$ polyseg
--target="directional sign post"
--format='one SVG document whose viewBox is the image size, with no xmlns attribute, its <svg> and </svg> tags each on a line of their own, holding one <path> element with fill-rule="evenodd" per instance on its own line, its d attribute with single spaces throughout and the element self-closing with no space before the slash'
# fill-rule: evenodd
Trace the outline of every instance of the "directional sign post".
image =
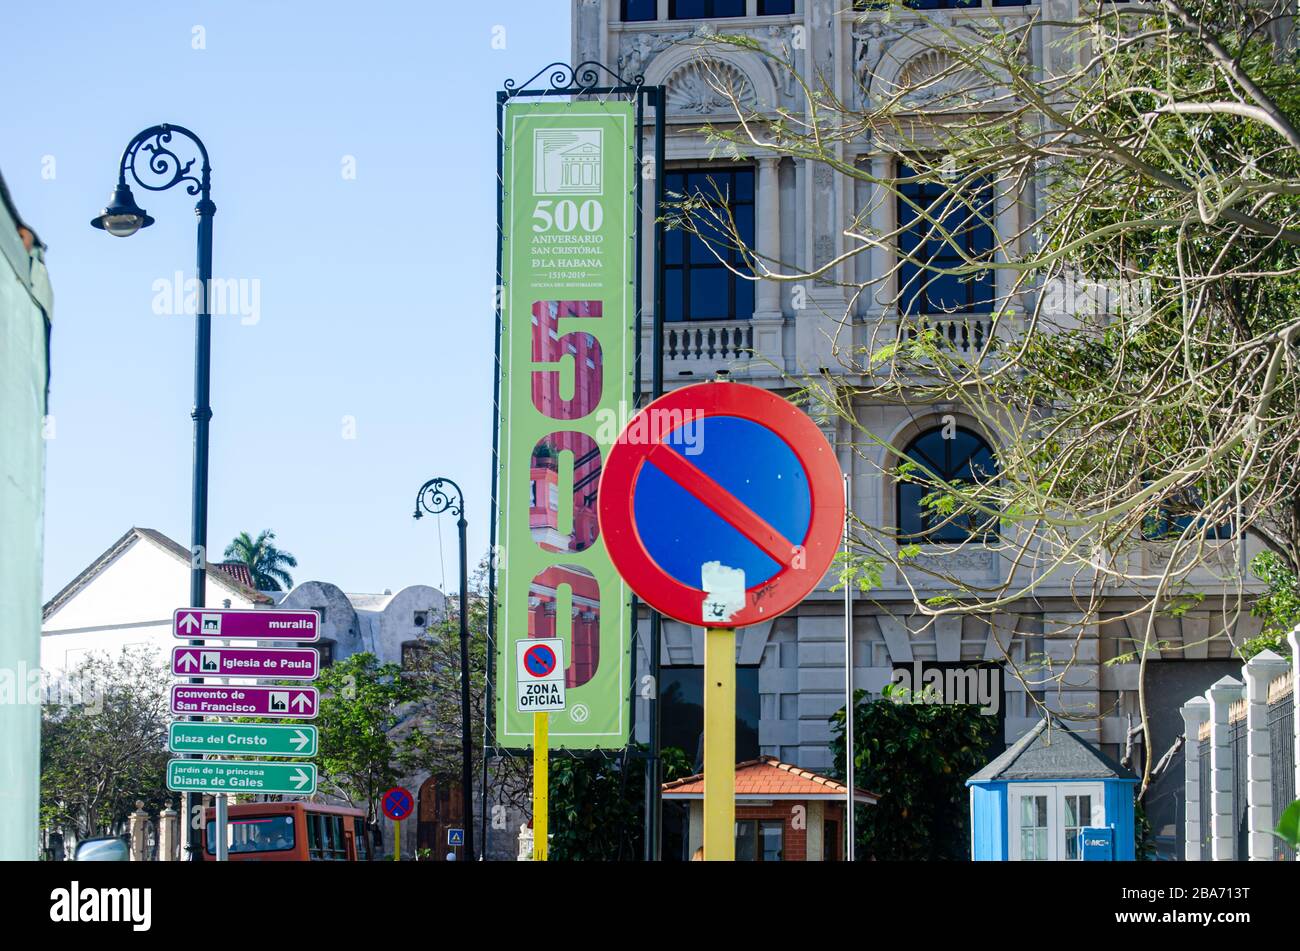
<svg viewBox="0 0 1300 951">
<path fill-rule="evenodd" d="M 829 569 L 840 541 L 845 510 L 842 477 L 833 449 L 806 413 L 771 392 L 743 384 L 716 382 L 683 387 L 652 402 L 631 419 L 607 457 L 598 492 L 599 532 L 620 575 L 649 606 L 684 623 L 705 627 L 704 859 L 734 859 L 734 806 L 735 628 L 770 620 L 791 609 L 816 587 Z"/>
<path fill-rule="evenodd" d="M 394 861 L 400 861 L 401 843 L 401 822 L 410 815 L 414 807 L 414 799 L 411 793 L 403 787 L 393 787 L 386 791 L 381 798 L 381 807 L 384 815 L 394 822 Z"/>
<path fill-rule="evenodd" d="M 168 750 L 175 753 L 203 753 L 210 754 L 303 757 L 312 757 L 317 753 L 318 733 L 314 726 L 231 723 L 217 723 L 173 722 L 169 727 Z"/>
<path fill-rule="evenodd" d="M 315 791 L 315 766 L 198 760 L 202 754 L 239 754 L 311 757 L 318 750 L 315 727 L 204 722 L 203 717 L 238 716 L 264 716 L 289 719 L 314 719 L 319 698 L 314 687 L 242 686 L 229 683 L 234 679 L 315 680 L 319 674 L 319 658 L 315 649 L 277 646 L 275 642 L 310 643 L 320 639 L 322 618 L 315 610 L 242 610 L 187 607 L 174 610 L 173 635 L 190 643 L 172 651 L 172 674 L 188 680 L 172 686 L 171 713 L 187 718 L 169 728 L 169 750 L 191 758 L 169 763 L 170 788 L 190 791 L 216 792 L 216 860 L 226 861 L 228 790 L 306 794 Z M 273 643 L 256 647 L 209 646 L 211 641 L 249 640 Z M 189 678 L 222 678 L 225 684 L 204 683 Z"/>
<path fill-rule="evenodd" d="M 171 690 L 171 713 L 181 715 L 218 716 L 264 716 L 297 719 L 312 719 L 317 715 L 318 695 L 315 688 L 304 687 L 243 686 L 174 684 Z"/>
<path fill-rule="evenodd" d="M 254 793 L 311 795 L 317 790 L 317 772 L 315 765 L 308 763 L 278 763 L 250 761 L 192 760 L 173 759 L 168 762 L 167 787 L 174 791 L 250 794 Z"/>
<path fill-rule="evenodd" d="M 306 610 L 256 610 L 181 608 L 174 612 L 173 632 L 175 637 L 185 639 L 245 639 L 309 642 L 319 640 L 321 623 L 318 611 Z"/>
<path fill-rule="evenodd" d="M 318 653 L 315 649 L 219 648 L 175 647 L 172 653 L 172 673 L 178 676 L 228 677 L 304 680 L 315 680 L 319 674 Z"/>
<path fill-rule="evenodd" d="M 563 662 L 563 640 L 559 638 L 527 638 L 517 641 L 516 708 L 519 712 L 532 711 L 534 720 L 533 755 L 533 860 L 546 862 L 548 839 L 549 741 L 549 711 L 565 709 L 565 666 Z"/>
</svg>

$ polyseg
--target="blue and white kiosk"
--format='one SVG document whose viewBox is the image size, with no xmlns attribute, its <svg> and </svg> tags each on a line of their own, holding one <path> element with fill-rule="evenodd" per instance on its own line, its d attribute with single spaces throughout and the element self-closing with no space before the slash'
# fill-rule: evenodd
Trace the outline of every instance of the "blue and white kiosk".
<svg viewBox="0 0 1300 951">
<path fill-rule="evenodd" d="M 1069 729 L 1059 718 L 1049 715 L 967 781 L 970 802 L 972 859 L 982 861 L 1131 860 L 1135 858 L 1134 831 L 1134 795 L 1137 777 Z"/>
</svg>

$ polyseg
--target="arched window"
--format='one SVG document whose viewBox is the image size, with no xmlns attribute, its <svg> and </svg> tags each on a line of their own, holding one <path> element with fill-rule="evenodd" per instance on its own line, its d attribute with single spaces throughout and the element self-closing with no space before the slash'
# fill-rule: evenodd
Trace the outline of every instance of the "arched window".
<svg viewBox="0 0 1300 951">
<path fill-rule="evenodd" d="M 900 543 L 957 543 L 967 540 L 988 541 L 998 536 L 997 518 L 980 512 L 945 512 L 924 503 L 925 497 L 940 490 L 926 473 L 931 473 L 945 483 L 984 483 L 996 476 L 997 468 L 991 449 L 981 437 L 967 429 L 940 427 L 923 432 L 906 447 L 904 463 L 911 461 L 924 469 L 914 472 L 913 481 L 901 476 L 897 482 L 897 505 Z"/>
</svg>

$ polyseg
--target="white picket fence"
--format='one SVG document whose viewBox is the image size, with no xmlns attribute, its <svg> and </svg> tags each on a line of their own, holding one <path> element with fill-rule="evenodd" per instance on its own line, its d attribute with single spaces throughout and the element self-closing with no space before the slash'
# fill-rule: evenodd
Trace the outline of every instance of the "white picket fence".
<svg viewBox="0 0 1300 951">
<path fill-rule="evenodd" d="M 1269 650 L 1258 654 L 1243 666 L 1241 678 L 1225 677 L 1183 705 L 1185 788 L 1184 854 L 1187 861 L 1277 861 L 1297 857 L 1272 833 L 1281 812 L 1295 799 L 1300 788 L 1300 704 L 1296 703 L 1297 672 L 1292 665 L 1300 656 L 1299 627 L 1288 636 L 1293 655 L 1290 661 Z"/>
</svg>

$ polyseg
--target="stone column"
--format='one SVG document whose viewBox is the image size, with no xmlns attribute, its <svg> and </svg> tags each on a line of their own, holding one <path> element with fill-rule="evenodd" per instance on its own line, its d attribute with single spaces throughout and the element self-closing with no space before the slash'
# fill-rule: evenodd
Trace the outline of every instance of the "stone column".
<svg viewBox="0 0 1300 951">
<path fill-rule="evenodd" d="M 147 849 L 149 816 L 145 810 L 143 801 L 136 800 L 135 811 L 129 816 L 128 825 L 131 861 L 148 861 L 148 853 Z"/>
<path fill-rule="evenodd" d="M 1201 725 L 1210 718 L 1210 703 L 1201 695 L 1188 701 L 1181 709 L 1185 730 L 1184 755 L 1185 781 L 1184 856 L 1186 861 L 1199 861 L 1210 858 L 1201 854 L 1202 829 L 1200 823 L 1200 804 L 1203 796 L 1209 796 L 1209 790 L 1200 790 L 1200 762 L 1199 733 Z"/>
<path fill-rule="evenodd" d="M 1246 783 L 1248 818 L 1248 859 L 1252 861 L 1268 861 L 1272 859 L 1274 816 L 1272 789 L 1271 746 L 1268 718 L 1268 687 L 1272 680 L 1286 673 L 1291 663 L 1268 649 L 1250 659 L 1243 668 L 1247 702 L 1247 770 Z"/>
<path fill-rule="evenodd" d="M 892 253 L 886 242 L 874 245 L 868 252 L 870 273 L 868 279 L 879 282 L 873 285 L 870 294 L 870 306 L 872 314 L 888 309 L 892 309 L 894 280 L 881 280 L 893 266 Z M 882 235 L 889 234 L 896 226 L 897 211 L 895 198 L 886 186 L 873 183 L 869 209 L 869 226 L 875 232 Z M 870 175 L 877 181 L 886 181 L 892 177 L 892 155 L 878 151 L 870 156 Z M 876 349 L 890 342 L 879 336 L 872 349 Z"/>
<path fill-rule="evenodd" d="M 179 814 L 170 802 L 159 814 L 158 831 L 158 861 L 177 861 L 179 857 L 178 849 L 179 839 Z"/>
<path fill-rule="evenodd" d="M 780 214 L 779 156 L 763 156 L 757 158 L 756 202 L 757 206 L 755 244 L 759 259 L 759 269 L 780 270 L 781 253 Z M 780 285 L 777 281 L 764 280 L 757 283 L 756 290 L 756 308 L 753 316 L 757 320 L 781 319 Z"/>
<path fill-rule="evenodd" d="M 762 156 L 757 159 L 755 245 L 759 258 L 759 274 L 764 267 L 774 271 L 781 271 L 782 252 L 780 206 L 780 156 Z M 783 336 L 784 319 L 781 307 L 781 283 L 771 280 L 759 280 L 756 285 L 755 311 L 752 316 L 752 346 L 756 359 L 750 371 L 756 376 L 775 376 L 784 371 Z M 751 315 L 737 314 L 737 318 L 743 319 Z"/>
<path fill-rule="evenodd" d="M 1210 803 L 1211 809 L 1211 856 L 1213 861 L 1231 861 L 1235 859 L 1235 832 L 1232 813 L 1233 763 L 1229 714 L 1230 705 L 1243 697 L 1243 684 L 1228 675 L 1212 685 L 1207 692 L 1211 713 L 1210 721 L 1211 725 L 1210 747 L 1211 763 Z"/>
</svg>

